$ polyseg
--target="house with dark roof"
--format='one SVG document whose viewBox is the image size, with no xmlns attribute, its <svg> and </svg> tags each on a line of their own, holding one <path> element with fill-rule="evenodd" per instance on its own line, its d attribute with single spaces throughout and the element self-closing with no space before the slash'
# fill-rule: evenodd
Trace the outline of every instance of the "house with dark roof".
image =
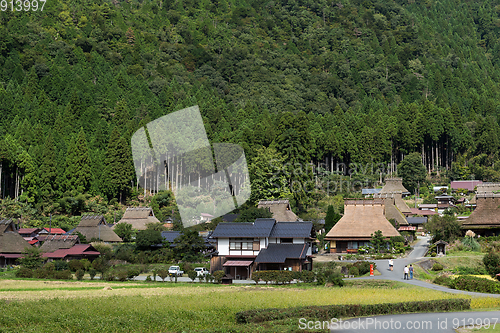
<svg viewBox="0 0 500 333">
<path fill-rule="evenodd" d="M 2 267 L 15 264 L 17 259 L 21 258 L 23 252 L 26 248 L 30 248 L 32 246 L 19 234 L 13 219 L 0 219 L 0 266 Z"/>
<path fill-rule="evenodd" d="M 356 253 L 359 247 L 369 245 L 373 234 L 380 229 L 383 236 L 388 239 L 394 236 L 401 236 L 395 228 L 387 219 L 384 214 L 385 204 L 384 199 L 344 199 L 344 214 L 342 217 L 327 234 L 324 239 L 330 242 L 330 252 L 337 253 Z"/>
<path fill-rule="evenodd" d="M 409 226 L 413 226 L 417 232 L 423 231 L 423 229 L 426 222 L 427 224 L 428 219 L 427 216 L 418 216 L 420 217 L 414 216 L 409 216 L 408 218 L 407 216 L 407 221 L 409 225 Z"/>
<path fill-rule="evenodd" d="M 158 223 L 160 222 L 154 215 L 152 208 L 148 207 L 130 207 L 126 209 L 126 210 L 123 216 L 120 221 L 113 225 L 114 230 L 115 226 L 121 223 L 126 223 L 131 224 L 133 229 L 140 230 L 146 230 L 147 224 L 152 223 Z"/>
<path fill-rule="evenodd" d="M 79 224 L 75 230 L 75 232 L 79 232 L 85 237 L 87 241 L 91 241 L 93 239 L 100 240 L 107 243 L 118 242 L 122 242 L 122 239 L 113 231 L 111 227 L 107 225 L 104 216 L 100 215 L 83 215 Z"/>
<path fill-rule="evenodd" d="M 291 222 L 299 220 L 298 218 L 293 212 L 290 205 L 289 200 L 277 200 L 273 201 L 260 201 L 258 204 L 258 208 L 262 208 L 266 209 L 272 213 L 275 220 L 281 222 L 291 221 Z"/>
<path fill-rule="evenodd" d="M 164 241 L 170 243 L 170 246 L 172 247 L 176 246 L 172 243 L 174 243 L 175 239 L 181 235 L 181 232 L 179 231 L 163 231 L 162 230 L 161 235 Z"/>
<path fill-rule="evenodd" d="M 219 223 L 211 236 L 216 242 L 216 255 L 211 257 L 211 272 L 222 269 L 234 278 L 246 279 L 251 277 L 251 273 L 256 270 L 290 270 L 299 271 L 312 269 L 312 246 L 315 236 L 312 222 L 278 222 L 274 219 L 257 219 L 253 222 Z"/>
<path fill-rule="evenodd" d="M 86 258 L 92 261 L 101 254 L 90 244 L 76 244 L 70 248 L 64 249 L 59 249 L 53 252 L 48 252 L 43 254 L 42 257 L 47 258 L 49 261 L 54 260 L 62 260 L 69 261 L 74 259 L 77 260 Z"/>
</svg>

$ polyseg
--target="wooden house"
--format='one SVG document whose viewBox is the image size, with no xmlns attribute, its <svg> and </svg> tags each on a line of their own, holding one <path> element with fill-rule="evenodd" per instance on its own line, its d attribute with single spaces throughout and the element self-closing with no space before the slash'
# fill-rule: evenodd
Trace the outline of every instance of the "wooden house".
<svg viewBox="0 0 500 333">
<path fill-rule="evenodd" d="M 102 241 L 108 243 L 118 242 L 122 242 L 122 239 L 113 231 L 111 227 L 107 225 L 104 216 L 100 215 L 84 215 L 81 217 L 81 221 L 77 227 L 74 231 L 76 232 L 80 232 L 89 242 L 93 239 Z"/>
<path fill-rule="evenodd" d="M 385 211 L 384 199 L 345 199 L 344 204 L 344 215 L 326 235 L 324 239 L 330 242 L 330 252 L 337 253 L 356 253 L 359 247 L 369 245 L 373 234 L 380 229 L 383 236 L 387 238 L 395 236 L 400 236 L 400 234 L 385 216 Z"/>
<path fill-rule="evenodd" d="M 30 248 L 32 246 L 19 234 L 13 219 L 2 219 L 0 222 L 0 266 L 2 267 L 15 264 L 16 260 L 22 257 L 22 253 L 26 248 Z"/>
<path fill-rule="evenodd" d="M 211 258 L 211 272 L 222 269 L 228 274 L 235 278 L 245 279 L 250 277 L 252 272 L 256 270 L 281 270 L 285 269 L 297 271 L 312 269 L 312 251 L 314 236 L 313 222 L 278 222 L 274 219 L 256 219 L 256 222 L 219 223 L 211 237 L 216 239 L 216 255 Z"/>
<path fill-rule="evenodd" d="M 91 261 L 100 256 L 100 253 L 90 244 L 76 244 L 71 247 L 66 249 L 59 249 L 55 251 L 45 253 L 41 256 L 48 259 L 48 261 L 55 260 L 63 260 L 67 261 L 74 260 L 87 259 Z"/>
<path fill-rule="evenodd" d="M 160 222 L 154 215 L 152 208 L 148 207 L 130 207 L 126 209 L 126 210 L 121 220 L 111 227 L 114 229 L 118 224 L 122 223 L 126 223 L 131 224 L 133 229 L 140 230 L 146 230 L 147 224 L 152 223 L 158 223 Z"/>
<path fill-rule="evenodd" d="M 273 219 L 280 222 L 293 222 L 298 220 L 298 218 L 293 212 L 290 205 L 289 200 L 277 200 L 275 201 L 260 201 L 258 204 L 258 208 L 263 208 L 269 210 L 273 215 Z"/>
</svg>

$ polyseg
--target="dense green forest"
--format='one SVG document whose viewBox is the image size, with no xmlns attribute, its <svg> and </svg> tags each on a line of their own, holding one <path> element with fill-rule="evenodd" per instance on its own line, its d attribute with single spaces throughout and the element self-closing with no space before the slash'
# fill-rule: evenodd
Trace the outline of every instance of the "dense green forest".
<svg viewBox="0 0 500 333">
<path fill-rule="evenodd" d="M 322 0 L 285 1 L 237 0 L 118 1 L 49 0 L 43 11 L 0 12 L 0 198 L 5 198 L 1 213 L 9 214 L 10 198 L 22 204 L 22 215 L 77 214 L 90 209 L 89 197 L 96 202 L 133 204 L 140 193 L 131 159 L 130 138 L 138 128 L 168 113 L 198 104 L 211 142 L 239 143 L 245 150 L 252 179 L 252 200 L 288 197 L 301 212 L 325 195 L 347 191 L 337 185 L 343 174 L 355 179 L 374 181 L 393 171 L 408 153 L 419 152 L 430 175 L 440 175 L 448 179 L 477 179 L 500 182 L 500 84 L 500 1 L 416 0 L 379 1 L 359 0 L 329 2 Z"/>
</svg>

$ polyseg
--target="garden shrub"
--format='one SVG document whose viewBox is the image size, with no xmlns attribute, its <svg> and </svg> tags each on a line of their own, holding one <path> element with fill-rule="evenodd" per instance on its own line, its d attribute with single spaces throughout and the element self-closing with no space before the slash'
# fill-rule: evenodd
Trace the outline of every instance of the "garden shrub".
<svg viewBox="0 0 500 333">
<path fill-rule="evenodd" d="M 478 277 L 470 276 L 460 276 L 452 280 L 451 287 L 455 289 L 475 292 L 488 293 L 500 293 L 500 282 L 494 281 L 487 279 Z"/>
<path fill-rule="evenodd" d="M 84 263 L 79 260 L 72 260 L 68 262 L 69 269 L 73 272 L 75 272 L 79 270 L 84 270 Z"/>
<path fill-rule="evenodd" d="M 349 268 L 349 275 L 358 276 L 360 275 L 359 269 L 357 267 L 353 266 Z"/>
<path fill-rule="evenodd" d="M 353 304 L 318 306 L 307 306 L 282 309 L 260 309 L 243 311 L 236 314 L 236 321 L 243 324 L 250 323 L 261 323 L 267 321 L 295 318 L 308 318 L 321 321 L 328 321 L 332 318 L 356 317 L 378 315 L 404 313 L 427 312 L 461 311 L 470 309 L 470 299 L 447 299 L 443 300 L 437 300 L 413 302 L 373 304 Z"/>
<path fill-rule="evenodd" d="M 497 253 L 490 252 L 483 257 L 483 262 L 486 268 L 486 269 L 491 276 L 495 276 L 496 274 L 500 273 L 500 255 L 496 254 Z"/>
<path fill-rule="evenodd" d="M 214 282 L 218 284 L 220 284 L 222 282 L 222 278 L 223 278 L 225 274 L 224 271 L 220 270 L 216 271 L 215 271 L 213 275 L 214 277 Z"/>
<path fill-rule="evenodd" d="M 478 252 L 481 250 L 481 246 L 480 245 L 474 238 L 469 236 L 465 236 L 462 240 L 462 242 L 465 248 L 470 251 Z"/>
<path fill-rule="evenodd" d="M 436 263 L 432 266 L 432 270 L 435 271 L 440 271 L 444 269 L 442 268 L 444 268 L 442 264 Z"/>
<path fill-rule="evenodd" d="M 197 278 L 197 274 L 196 271 L 192 270 L 191 270 L 187 271 L 188 278 L 189 277 L 192 281 L 193 283 L 196 278 Z"/>
<path fill-rule="evenodd" d="M 96 276 L 97 272 L 94 268 L 90 268 L 89 271 L 90 279 L 93 280 L 94 280 L 95 276 Z"/>
<path fill-rule="evenodd" d="M 451 287 L 452 285 L 452 281 L 453 281 L 450 277 L 444 276 L 439 276 L 434 279 L 433 283 L 436 284 L 448 287 Z"/>
<path fill-rule="evenodd" d="M 32 270 L 28 268 L 21 267 L 15 274 L 16 277 L 21 278 L 32 278 L 34 274 L 33 270 Z"/>
<path fill-rule="evenodd" d="M 82 280 L 85 274 L 85 271 L 82 269 L 78 269 L 75 274 L 75 275 L 77 279 L 78 280 Z"/>
<path fill-rule="evenodd" d="M 116 277 L 115 272 L 111 270 L 107 271 L 104 275 L 104 280 L 109 281 L 115 281 Z"/>
<path fill-rule="evenodd" d="M 53 275 L 53 276 L 55 279 L 68 280 L 72 280 L 73 278 L 73 277 L 69 269 L 65 270 L 57 271 L 55 271 Z"/>
<path fill-rule="evenodd" d="M 48 279 L 53 277 L 54 270 L 48 270 L 44 268 L 39 268 L 35 270 L 33 270 L 33 276 L 34 278 L 43 279 Z"/>
<path fill-rule="evenodd" d="M 141 273 L 140 272 L 139 269 L 135 268 L 130 268 L 126 270 L 127 274 L 127 278 L 128 280 L 132 280 L 137 276 Z"/>
<path fill-rule="evenodd" d="M 306 283 L 313 283 L 315 279 L 315 275 L 314 272 L 310 271 L 302 271 L 300 275 L 300 280 Z"/>
<path fill-rule="evenodd" d="M 55 269 L 56 271 L 60 271 L 69 270 L 69 267 L 68 262 L 67 262 L 63 260 L 56 260 L 55 262 L 54 260 Z"/>
</svg>

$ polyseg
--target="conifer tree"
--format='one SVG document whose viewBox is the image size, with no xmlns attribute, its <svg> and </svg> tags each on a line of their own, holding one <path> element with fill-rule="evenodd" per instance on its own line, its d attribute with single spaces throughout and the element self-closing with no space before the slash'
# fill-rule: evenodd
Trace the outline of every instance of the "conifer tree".
<svg viewBox="0 0 500 333">
<path fill-rule="evenodd" d="M 90 162 L 86 137 L 82 128 L 78 135 L 68 148 L 65 173 L 65 190 L 70 192 L 83 193 L 89 189 L 91 175 L 90 172 Z"/>
<path fill-rule="evenodd" d="M 104 176 L 104 186 L 106 195 L 110 198 L 119 198 L 121 203 L 123 196 L 127 195 L 129 190 L 131 187 L 131 182 L 134 177 L 134 169 L 132 164 L 132 160 L 130 148 L 126 141 L 122 136 L 121 138 L 117 128 L 115 127 L 111 135 L 106 154 Z"/>
<path fill-rule="evenodd" d="M 53 200 L 57 188 L 57 184 L 56 180 L 57 178 L 56 157 L 53 140 L 51 132 L 48 132 L 47 138 L 43 147 L 41 166 L 39 170 L 40 188 L 39 192 L 40 198 L 43 202 L 49 202 Z"/>
</svg>

